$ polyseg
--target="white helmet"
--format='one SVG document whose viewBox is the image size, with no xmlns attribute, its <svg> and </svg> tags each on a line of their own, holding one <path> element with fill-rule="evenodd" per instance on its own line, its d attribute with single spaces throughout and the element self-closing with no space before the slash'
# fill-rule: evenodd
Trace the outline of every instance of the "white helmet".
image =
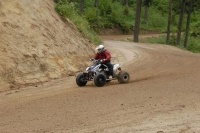
<svg viewBox="0 0 200 133">
<path fill-rule="evenodd" d="M 97 46 L 95 50 L 97 54 L 98 52 L 99 54 L 103 52 L 105 49 L 104 45 L 100 44 L 102 45 Z"/>
</svg>

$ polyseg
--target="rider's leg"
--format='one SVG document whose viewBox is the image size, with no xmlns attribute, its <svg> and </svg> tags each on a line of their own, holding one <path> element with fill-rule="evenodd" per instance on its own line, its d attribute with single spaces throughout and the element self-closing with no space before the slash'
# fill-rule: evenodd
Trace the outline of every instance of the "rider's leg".
<svg viewBox="0 0 200 133">
<path fill-rule="evenodd" d="M 106 63 L 107 67 L 108 65 L 109 72 L 109 76 L 114 76 L 113 71 L 113 65 L 110 63 Z"/>
</svg>

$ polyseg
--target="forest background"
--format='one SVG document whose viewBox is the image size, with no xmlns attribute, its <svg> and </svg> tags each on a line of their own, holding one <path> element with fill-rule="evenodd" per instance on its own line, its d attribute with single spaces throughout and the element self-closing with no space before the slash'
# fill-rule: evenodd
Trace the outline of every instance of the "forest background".
<svg viewBox="0 0 200 133">
<path fill-rule="evenodd" d="M 59 14 L 65 19 L 63 20 L 70 19 L 82 33 L 94 43 L 97 44 L 101 42 L 99 35 L 105 35 L 107 30 L 114 31 L 109 34 L 122 34 L 129 35 L 134 33 L 135 26 L 138 19 L 138 9 L 140 13 L 141 12 L 139 24 L 139 30 L 141 34 L 148 33 L 152 34 L 153 33 L 160 34 L 162 35 L 156 38 L 151 38 L 139 40 L 139 42 L 157 43 L 174 45 L 188 50 L 194 52 L 200 52 L 200 7 L 200 2 L 195 0 L 130 0 L 55 0 L 56 4 L 57 3 L 55 8 Z M 133 42 L 133 39 L 129 40 Z M 187 44 L 184 43 L 187 41 Z"/>
</svg>

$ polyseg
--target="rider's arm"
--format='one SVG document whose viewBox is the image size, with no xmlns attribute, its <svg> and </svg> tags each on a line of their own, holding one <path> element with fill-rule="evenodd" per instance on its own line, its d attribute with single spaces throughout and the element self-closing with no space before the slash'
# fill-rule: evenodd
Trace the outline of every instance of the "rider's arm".
<svg viewBox="0 0 200 133">
<path fill-rule="evenodd" d="M 94 57 L 94 59 L 97 59 L 95 60 L 99 59 L 99 54 L 97 52 Z"/>
<path fill-rule="evenodd" d="M 105 52 L 106 58 L 104 62 L 110 62 L 111 60 L 111 56 L 110 52 L 106 50 Z"/>
</svg>

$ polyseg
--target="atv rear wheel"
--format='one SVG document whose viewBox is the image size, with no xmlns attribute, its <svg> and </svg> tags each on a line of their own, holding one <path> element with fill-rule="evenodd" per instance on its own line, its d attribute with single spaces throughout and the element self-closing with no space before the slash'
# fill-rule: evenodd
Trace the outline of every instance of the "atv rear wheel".
<svg viewBox="0 0 200 133">
<path fill-rule="evenodd" d="M 130 78 L 130 74 L 129 76 L 128 72 L 122 71 L 120 71 L 117 77 L 117 78 L 120 84 L 121 83 L 128 83 Z"/>
<path fill-rule="evenodd" d="M 101 87 L 105 85 L 106 83 L 106 76 L 104 74 L 100 73 L 99 72 L 96 76 L 95 74 L 94 81 L 95 85 L 99 87 Z"/>
<path fill-rule="evenodd" d="M 79 73 L 76 78 L 76 84 L 81 87 L 86 85 L 87 83 L 87 82 L 84 77 L 84 74 L 83 73 Z"/>
</svg>

